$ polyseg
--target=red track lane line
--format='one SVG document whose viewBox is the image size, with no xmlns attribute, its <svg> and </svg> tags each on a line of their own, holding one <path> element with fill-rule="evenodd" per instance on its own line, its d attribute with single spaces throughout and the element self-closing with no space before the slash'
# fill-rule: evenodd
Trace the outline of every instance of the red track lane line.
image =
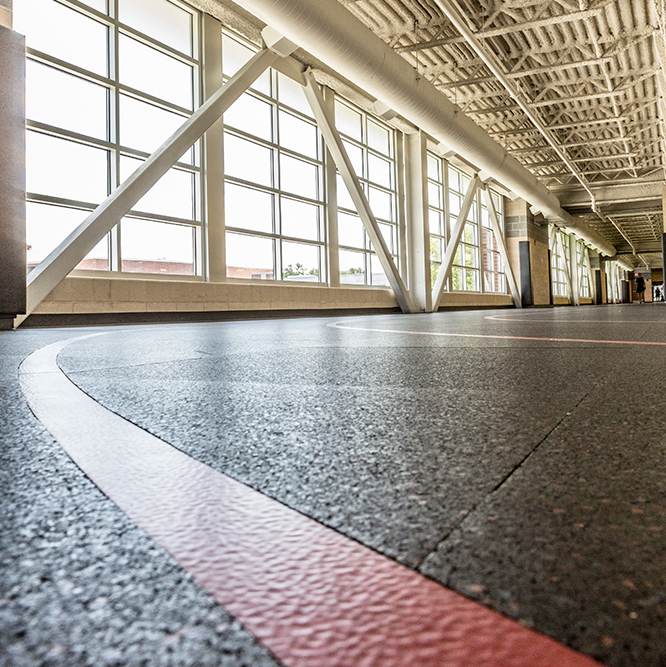
<svg viewBox="0 0 666 667">
<path fill-rule="evenodd" d="M 346 326 L 339 323 L 331 323 L 326 326 L 341 329 L 372 332 L 448 337 L 455 337 L 485 339 L 520 340 L 525 340 L 555 342 L 592 343 L 623 345 L 639 345 L 666 346 L 666 342 L 634 341 L 603 340 L 595 339 L 584 339 L 562 338 L 517 336 L 482 334 L 474 334 L 431 332 L 373 328 L 350 326 Z"/>
<path fill-rule="evenodd" d="M 474 602 L 214 470 L 110 412 L 78 389 L 59 369 L 55 360 L 59 351 L 77 338 L 49 345 L 29 356 L 20 367 L 20 384 L 32 411 L 84 472 L 112 500 L 163 547 L 287 667 L 599 667 L 597 662 Z"/>
</svg>

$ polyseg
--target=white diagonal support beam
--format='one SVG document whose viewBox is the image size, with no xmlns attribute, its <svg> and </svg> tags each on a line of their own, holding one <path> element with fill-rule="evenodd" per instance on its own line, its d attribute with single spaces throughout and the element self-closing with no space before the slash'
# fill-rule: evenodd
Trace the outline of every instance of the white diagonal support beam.
<svg viewBox="0 0 666 667">
<path fill-rule="evenodd" d="M 27 314 L 31 313 L 43 300 L 76 266 L 97 243 L 116 225 L 198 139 L 204 134 L 262 73 L 274 63 L 279 56 L 266 48 L 258 53 L 212 96 L 126 180 L 106 199 L 55 249 L 28 275 L 28 301 Z"/>
<path fill-rule="evenodd" d="M 490 191 L 486 183 L 479 185 L 483 192 L 484 198 L 489 215 L 491 224 L 499 249 L 500 254 L 505 268 L 505 273 L 514 304 L 518 308 L 522 308 L 522 302 L 512 269 L 505 242 L 494 205 Z"/>
<path fill-rule="evenodd" d="M 371 242 L 401 309 L 405 313 L 416 312 L 397 268 L 392 258 L 377 222 L 350 160 L 341 138 L 335 127 L 334 118 L 325 102 L 321 91 L 311 72 L 307 71 L 304 76 L 306 84 L 303 89 L 329 151 L 347 188 Z"/>
<path fill-rule="evenodd" d="M 477 188 L 481 182 L 477 174 L 475 174 L 474 178 L 470 181 L 461 210 L 458 214 L 457 220 L 446 247 L 445 253 L 441 264 L 436 282 L 433 288 L 432 307 L 432 312 L 438 311 L 446 282 L 450 276 L 455 253 L 459 244 L 467 218 L 475 197 Z"/>
</svg>

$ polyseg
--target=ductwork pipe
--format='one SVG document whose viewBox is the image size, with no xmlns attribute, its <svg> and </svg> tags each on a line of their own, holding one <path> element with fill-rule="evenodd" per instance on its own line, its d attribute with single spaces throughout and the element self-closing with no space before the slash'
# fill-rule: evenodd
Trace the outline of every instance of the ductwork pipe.
<svg viewBox="0 0 666 667">
<path fill-rule="evenodd" d="M 540 210 L 545 217 L 556 219 L 602 253 L 611 256 L 615 254 L 615 248 L 606 239 L 586 225 L 582 226 L 560 207 L 559 200 L 524 167 L 471 120 L 461 112 L 431 83 L 417 74 L 410 64 L 394 51 L 339 3 L 332 0 L 244 0 L 243 7 L 315 57 L 328 65 L 433 137 L 447 146 Z"/>
</svg>

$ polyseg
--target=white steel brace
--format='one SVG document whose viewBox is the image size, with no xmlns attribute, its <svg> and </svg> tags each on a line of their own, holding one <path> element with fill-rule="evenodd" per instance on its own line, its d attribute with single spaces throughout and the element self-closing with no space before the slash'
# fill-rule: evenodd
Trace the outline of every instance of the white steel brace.
<svg viewBox="0 0 666 667">
<path fill-rule="evenodd" d="M 486 183 L 482 183 L 479 187 L 483 192 L 485 201 L 489 214 L 491 224 L 505 269 L 505 273 L 514 304 L 516 308 L 522 308 L 522 302 L 509 259 L 504 237 L 503 237 L 498 218 L 492 199 L 491 193 Z"/>
<path fill-rule="evenodd" d="M 339 134 L 336 130 L 334 120 L 325 102 L 318 84 L 309 70 L 304 75 L 305 81 L 304 92 L 313 112 L 328 149 L 339 171 L 359 215 L 400 307 L 403 313 L 412 313 L 416 312 L 403 281 L 389 251 L 377 222 Z"/>
<path fill-rule="evenodd" d="M 433 290 L 432 305 L 432 312 L 438 311 L 443 294 L 445 284 L 451 273 L 454 256 L 460 241 L 467 218 L 475 197 L 477 188 L 481 182 L 476 173 L 469 184 L 462 207 L 458 215 L 456 223 L 447 244 L 445 252 Z"/>
<path fill-rule="evenodd" d="M 266 48 L 256 54 L 224 85 L 215 93 L 127 179 L 119 186 L 56 248 L 29 274 L 27 314 L 31 313 L 43 300 L 76 266 L 97 243 L 114 227 L 201 136 L 205 133 L 260 75 L 280 57 Z"/>
</svg>

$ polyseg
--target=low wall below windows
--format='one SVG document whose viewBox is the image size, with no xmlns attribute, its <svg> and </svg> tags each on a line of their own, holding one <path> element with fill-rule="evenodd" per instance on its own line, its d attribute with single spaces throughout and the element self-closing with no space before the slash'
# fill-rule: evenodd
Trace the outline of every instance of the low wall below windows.
<svg viewBox="0 0 666 667">
<path fill-rule="evenodd" d="M 65 324 L 69 321 L 75 322 L 88 316 L 91 323 L 108 323 L 113 321 L 112 315 L 118 315 L 118 321 L 155 321 L 160 319 L 157 315 L 183 315 L 172 319 L 186 319 L 195 314 L 205 314 L 204 319 L 215 319 L 215 313 L 224 313 L 227 317 L 235 312 L 242 316 L 255 312 L 278 311 L 282 314 L 302 314 L 308 311 L 336 311 L 399 312 L 397 301 L 392 291 L 387 288 L 340 287 L 336 288 L 303 284 L 240 282 L 214 283 L 183 280 L 158 280 L 108 277 L 70 276 L 63 281 L 37 308 L 26 322 L 26 326 L 34 325 Z M 443 294 L 441 308 L 507 307 L 513 305 L 509 295 L 457 292 Z"/>
</svg>

